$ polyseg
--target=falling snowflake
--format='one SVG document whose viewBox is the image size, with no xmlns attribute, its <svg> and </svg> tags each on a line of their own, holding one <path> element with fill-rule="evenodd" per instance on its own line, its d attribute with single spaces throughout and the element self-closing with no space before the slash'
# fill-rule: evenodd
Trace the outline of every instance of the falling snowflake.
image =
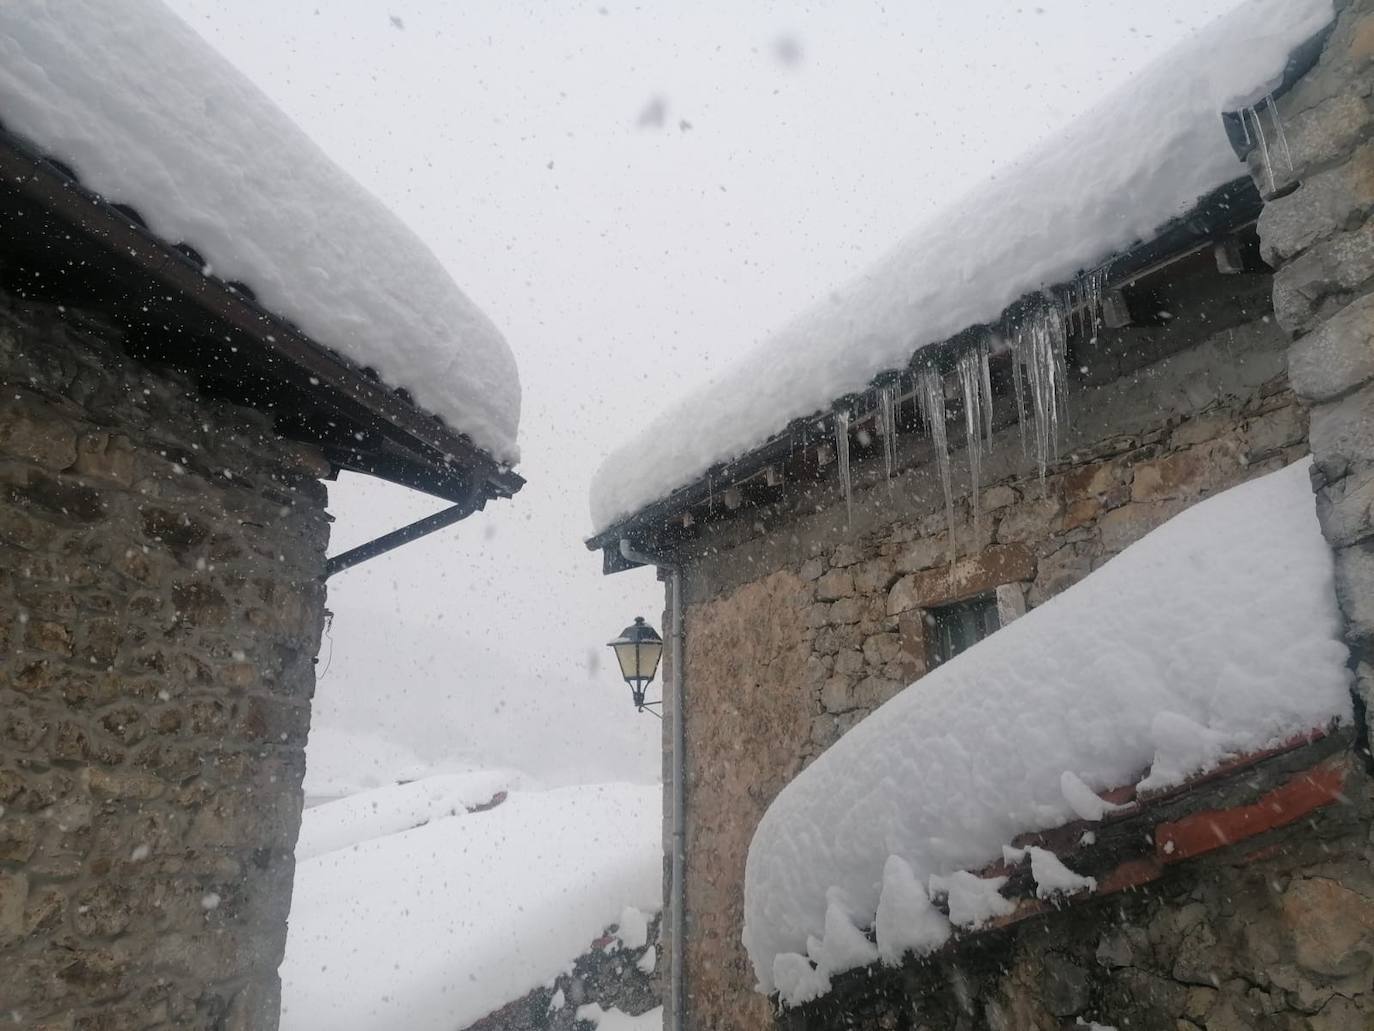
<svg viewBox="0 0 1374 1031">
<path fill-rule="evenodd" d="M 649 101 L 638 116 L 637 125 L 641 128 L 662 128 L 666 122 L 667 112 L 667 103 L 664 97 L 655 94 Z"/>
<path fill-rule="evenodd" d="M 772 47 L 775 58 L 783 65 L 789 67 L 794 67 L 802 61 L 802 49 L 799 41 L 793 36 L 789 34 L 782 34 L 773 41 Z"/>
</svg>

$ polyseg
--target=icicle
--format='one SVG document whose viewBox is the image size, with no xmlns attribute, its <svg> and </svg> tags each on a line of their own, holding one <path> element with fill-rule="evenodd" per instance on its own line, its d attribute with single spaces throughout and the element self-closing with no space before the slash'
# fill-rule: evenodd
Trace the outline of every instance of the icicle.
<svg viewBox="0 0 1374 1031">
<path fill-rule="evenodd" d="M 1023 375 L 1023 349 L 1021 345 L 1021 334 L 1019 330 L 1012 336 L 1010 347 L 1018 429 L 1023 459 L 1027 453 L 1027 447 L 1025 427 L 1025 385 Z"/>
<path fill-rule="evenodd" d="M 1041 478 L 1045 476 L 1049 446 L 1048 430 L 1049 420 L 1054 416 L 1054 405 L 1046 402 L 1050 392 L 1051 368 L 1043 359 L 1048 340 L 1047 329 L 1042 315 L 1038 315 L 1024 326 L 1023 350 L 1031 404 L 1036 458 Z"/>
<path fill-rule="evenodd" d="M 1093 329 L 1092 338 L 1096 340 L 1099 327 L 1104 323 L 1104 301 L 1107 279 L 1107 265 L 1096 270 L 1095 301 L 1095 321 Z"/>
<path fill-rule="evenodd" d="M 1058 443 L 1059 425 L 1068 423 L 1067 368 L 1066 364 L 1068 347 L 1066 326 L 1061 312 L 1052 308 L 1050 314 L 1051 350 L 1055 372 L 1054 385 L 1054 399 L 1057 404 L 1051 440 L 1051 449 L 1050 453 L 1054 460 L 1058 461 Z"/>
<path fill-rule="evenodd" d="M 982 407 L 984 418 L 984 439 L 991 454 L 993 430 L 993 400 L 990 369 L 990 345 L 985 341 L 979 346 L 979 360 L 981 377 Z"/>
<path fill-rule="evenodd" d="M 1083 302 L 1082 333 L 1085 339 L 1091 340 L 1095 337 L 1097 320 L 1094 305 L 1094 293 L 1096 274 L 1094 270 L 1086 274 L 1083 283 Z"/>
<path fill-rule="evenodd" d="M 1106 266 L 1093 270 L 1089 277 L 1090 284 L 1089 301 L 1089 325 L 1088 336 L 1090 341 L 1096 341 L 1098 334 L 1098 328 L 1101 324 L 1103 317 L 1103 298 L 1106 280 Z"/>
<path fill-rule="evenodd" d="M 842 491 L 845 500 L 847 516 L 847 525 L 852 525 L 852 481 L 850 461 L 849 440 L 850 413 L 846 410 L 837 410 L 834 414 L 834 430 L 839 477 Z"/>
<path fill-rule="evenodd" d="M 883 439 L 886 474 L 890 487 L 896 464 L 896 436 L 895 389 L 893 385 L 884 385 L 878 390 L 880 429 Z"/>
<path fill-rule="evenodd" d="M 1043 481 L 1049 462 L 1057 458 L 1058 431 L 1060 420 L 1067 414 L 1065 353 L 1067 328 L 1063 310 L 1057 302 L 1050 302 L 1040 311 L 1028 317 L 1018 332 L 1017 350 L 1024 365 L 1033 419 L 1036 456 L 1040 475 Z"/>
<path fill-rule="evenodd" d="M 1290 173 L 1294 170 L 1291 154 L 1282 122 L 1279 116 L 1273 95 L 1271 93 L 1266 95 L 1266 99 L 1272 122 L 1275 128 L 1276 134 L 1284 155 L 1285 162 Z"/>
<path fill-rule="evenodd" d="M 1078 297 L 1077 322 L 1077 331 L 1081 336 L 1086 337 L 1090 335 L 1090 282 L 1091 272 L 1077 277 Z"/>
<path fill-rule="evenodd" d="M 1103 267 L 1079 275 L 1070 286 L 1065 306 L 1069 309 L 1069 328 L 1074 329 L 1089 340 L 1095 340 L 1103 312 L 1103 297 L 1107 270 Z"/>
<path fill-rule="evenodd" d="M 1269 191 L 1271 195 L 1276 189 L 1276 184 L 1265 134 L 1256 108 L 1250 108 L 1250 113 L 1254 120 L 1257 137 L 1263 165 L 1269 184 Z"/>
<path fill-rule="evenodd" d="M 1252 139 L 1250 133 L 1249 126 L 1245 116 L 1247 109 L 1241 108 L 1239 113 L 1242 126 L 1244 133 L 1244 144 L 1247 148 L 1252 145 Z"/>
<path fill-rule="evenodd" d="M 947 437 L 943 379 L 934 366 L 926 366 L 917 374 L 916 394 L 923 420 L 930 435 L 942 486 L 947 518 L 947 535 L 949 556 L 952 562 L 955 554 L 954 531 L 954 514 L 949 451 Z"/>
<path fill-rule="evenodd" d="M 971 350 L 960 355 L 957 364 L 957 373 L 964 407 L 966 438 L 965 443 L 971 483 L 970 506 L 972 513 L 975 537 L 979 534 L 981 524 L 980 505 L 980 495 L 982 444 L 980 439 L 982 430 L 982 400 L 979 356 L 976 351 Z"/>
</svg>

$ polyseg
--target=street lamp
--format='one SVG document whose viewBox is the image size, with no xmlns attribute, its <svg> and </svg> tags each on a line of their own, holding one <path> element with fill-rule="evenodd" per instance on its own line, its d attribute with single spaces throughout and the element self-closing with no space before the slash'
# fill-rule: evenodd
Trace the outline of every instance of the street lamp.
<svg viewBox="0 0 1374 1031">
<path fill-rule="evenodd" d="M 663 643 L 658 633 L 645 623 L 644 617 L 636 617 L 633 624 L 625 628 L 618 638 L 607 643 L 615 653 L 623 678 L 631 687 L 633 702 L 637 710 L 642 712 L 662 702 L 645 702 L 646 687 L 653 681 L 662 655 Z"/>
</svg>

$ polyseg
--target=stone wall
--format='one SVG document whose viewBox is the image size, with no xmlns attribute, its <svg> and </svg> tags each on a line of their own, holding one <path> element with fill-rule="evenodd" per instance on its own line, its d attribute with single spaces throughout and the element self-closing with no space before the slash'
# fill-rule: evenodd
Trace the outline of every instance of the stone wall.
<svg viewBox="0 0 1374 1031">
<path fill-rule="evenodd" d="M 793 570 L 780 570 L 705 604 L 691 604 L 686 611 L 685 693 L 687 698 L 687 830 L 685 868 L 687 959 L 686 996 L 694 1027 L 743 1026 L 746 1018 L 765 1023 L 769 1008 L 765 999 L 749 990 L 754 980 L 741 944 L 743 864 L 755 826 L 778 791 L 801 770 L 815 703 L 801 687 L 806 675 L 808 628 L 800 601 L 812 588 Z"/>
<path fill-rule="evenodd" d="M 941 489 L 923 437 L 901 441 L 900 475 L 887 484 L 880 459 L 856 467 L 852 519 L 832 483 L 801 488 L 785 501 L 712 524 L 678 554 L 686 568 L 687 830 L 686 988 L 690 1028 L 763 1028 L 773 1023 L 769 1003 L 752 990 L 755 979 L 741 944 L 743 865 L 756 823 L 779 790 L 802 768 L 866 715 L 929 669 L 926 613 L 930 608 L 996 590 L 1004 622 L 1076 582 L 1139 537 L 1197 500 L 1296 460 L 1306 453 L 1307 421 L 1283 374 L 1286 338 L 1271 317 L 1269 276 L 1250 274 L 1224 280 L 1225 296 L 1178 307 L 1170 328 L 1152 331 L 1148 341 L 1132 329 L 1102 346 L 1103 363 L 1088 358 L 1069 401 L 1071 420 L 1061 445 L 1062 458 L 1041 481 L 1012 424 L 998 433 L 985 466 L 977 520 L 973 518 L 962 450 L 954 452 L 957 498 L 952 566 Z"/>
<path fill-rule="evenodd" d="M 69 313 L 0 300 L 0 1010 L 21 1027 L 91 1031 L 146 1027 L 269 1029 L 277 1027 L 278 979 L 291 891 L 315 656 L 324 617 L 323 569 L 328 526 L 318 458 L 275 437 L 265 416 L 201 399 L 185 381 L 131 362 L 114 346 L 119 334 Z"/>
<path fill-rule="evenodd" d="M 1273 167 L 1275 195 L 1268 199 L 1258 227 L 1266 260 L 1277 267 L 1273 300 L 1278 324 L 1295 338 L 1289 356 L 1293 387 L 1310 410 L 1318 516 L 1336 559 L 1337 587 L 1358 679 L 1357 698 L 1366 710 L 1374 699 L 1374 223 L 1368 218 L 1374 209 L 1374 1 L 1347 2 L 1316 66 L 1278 101 L 1293 157 L 1293 168 L 1281 163 Z M 1263 190 L 1269 187 L 1269 175 L 1257 155 L 1251 155 L 1251 173 Z"/>
</svg>

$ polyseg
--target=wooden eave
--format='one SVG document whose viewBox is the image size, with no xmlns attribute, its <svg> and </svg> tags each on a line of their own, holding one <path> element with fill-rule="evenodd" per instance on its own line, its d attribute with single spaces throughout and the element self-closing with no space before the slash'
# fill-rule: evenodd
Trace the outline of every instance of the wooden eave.
<svg viewBox="0 0 1374 1031">
<path fill-rule="evenodd" d="M 228 283 L 204 271 L 204 263 L 189 245 L 165 241 L 147 230 L 137 212 L 111 202 L 82 186 L 71 170 L 0 127 L 0 279 L 20 297 L 64 303 L 107 319 L 120 329 L 132 354 L 183 371 L 208 395 L 270 412 L 281 436 L 318 446 L 333 467 L 376 476 L 479 510 L 490 499 L 511 497 L 525 483 L 521 477 L 398 391 L 387 388 L 373 371 L 326 347 L 257 303 L 247 285 Z"/>
</svg>

